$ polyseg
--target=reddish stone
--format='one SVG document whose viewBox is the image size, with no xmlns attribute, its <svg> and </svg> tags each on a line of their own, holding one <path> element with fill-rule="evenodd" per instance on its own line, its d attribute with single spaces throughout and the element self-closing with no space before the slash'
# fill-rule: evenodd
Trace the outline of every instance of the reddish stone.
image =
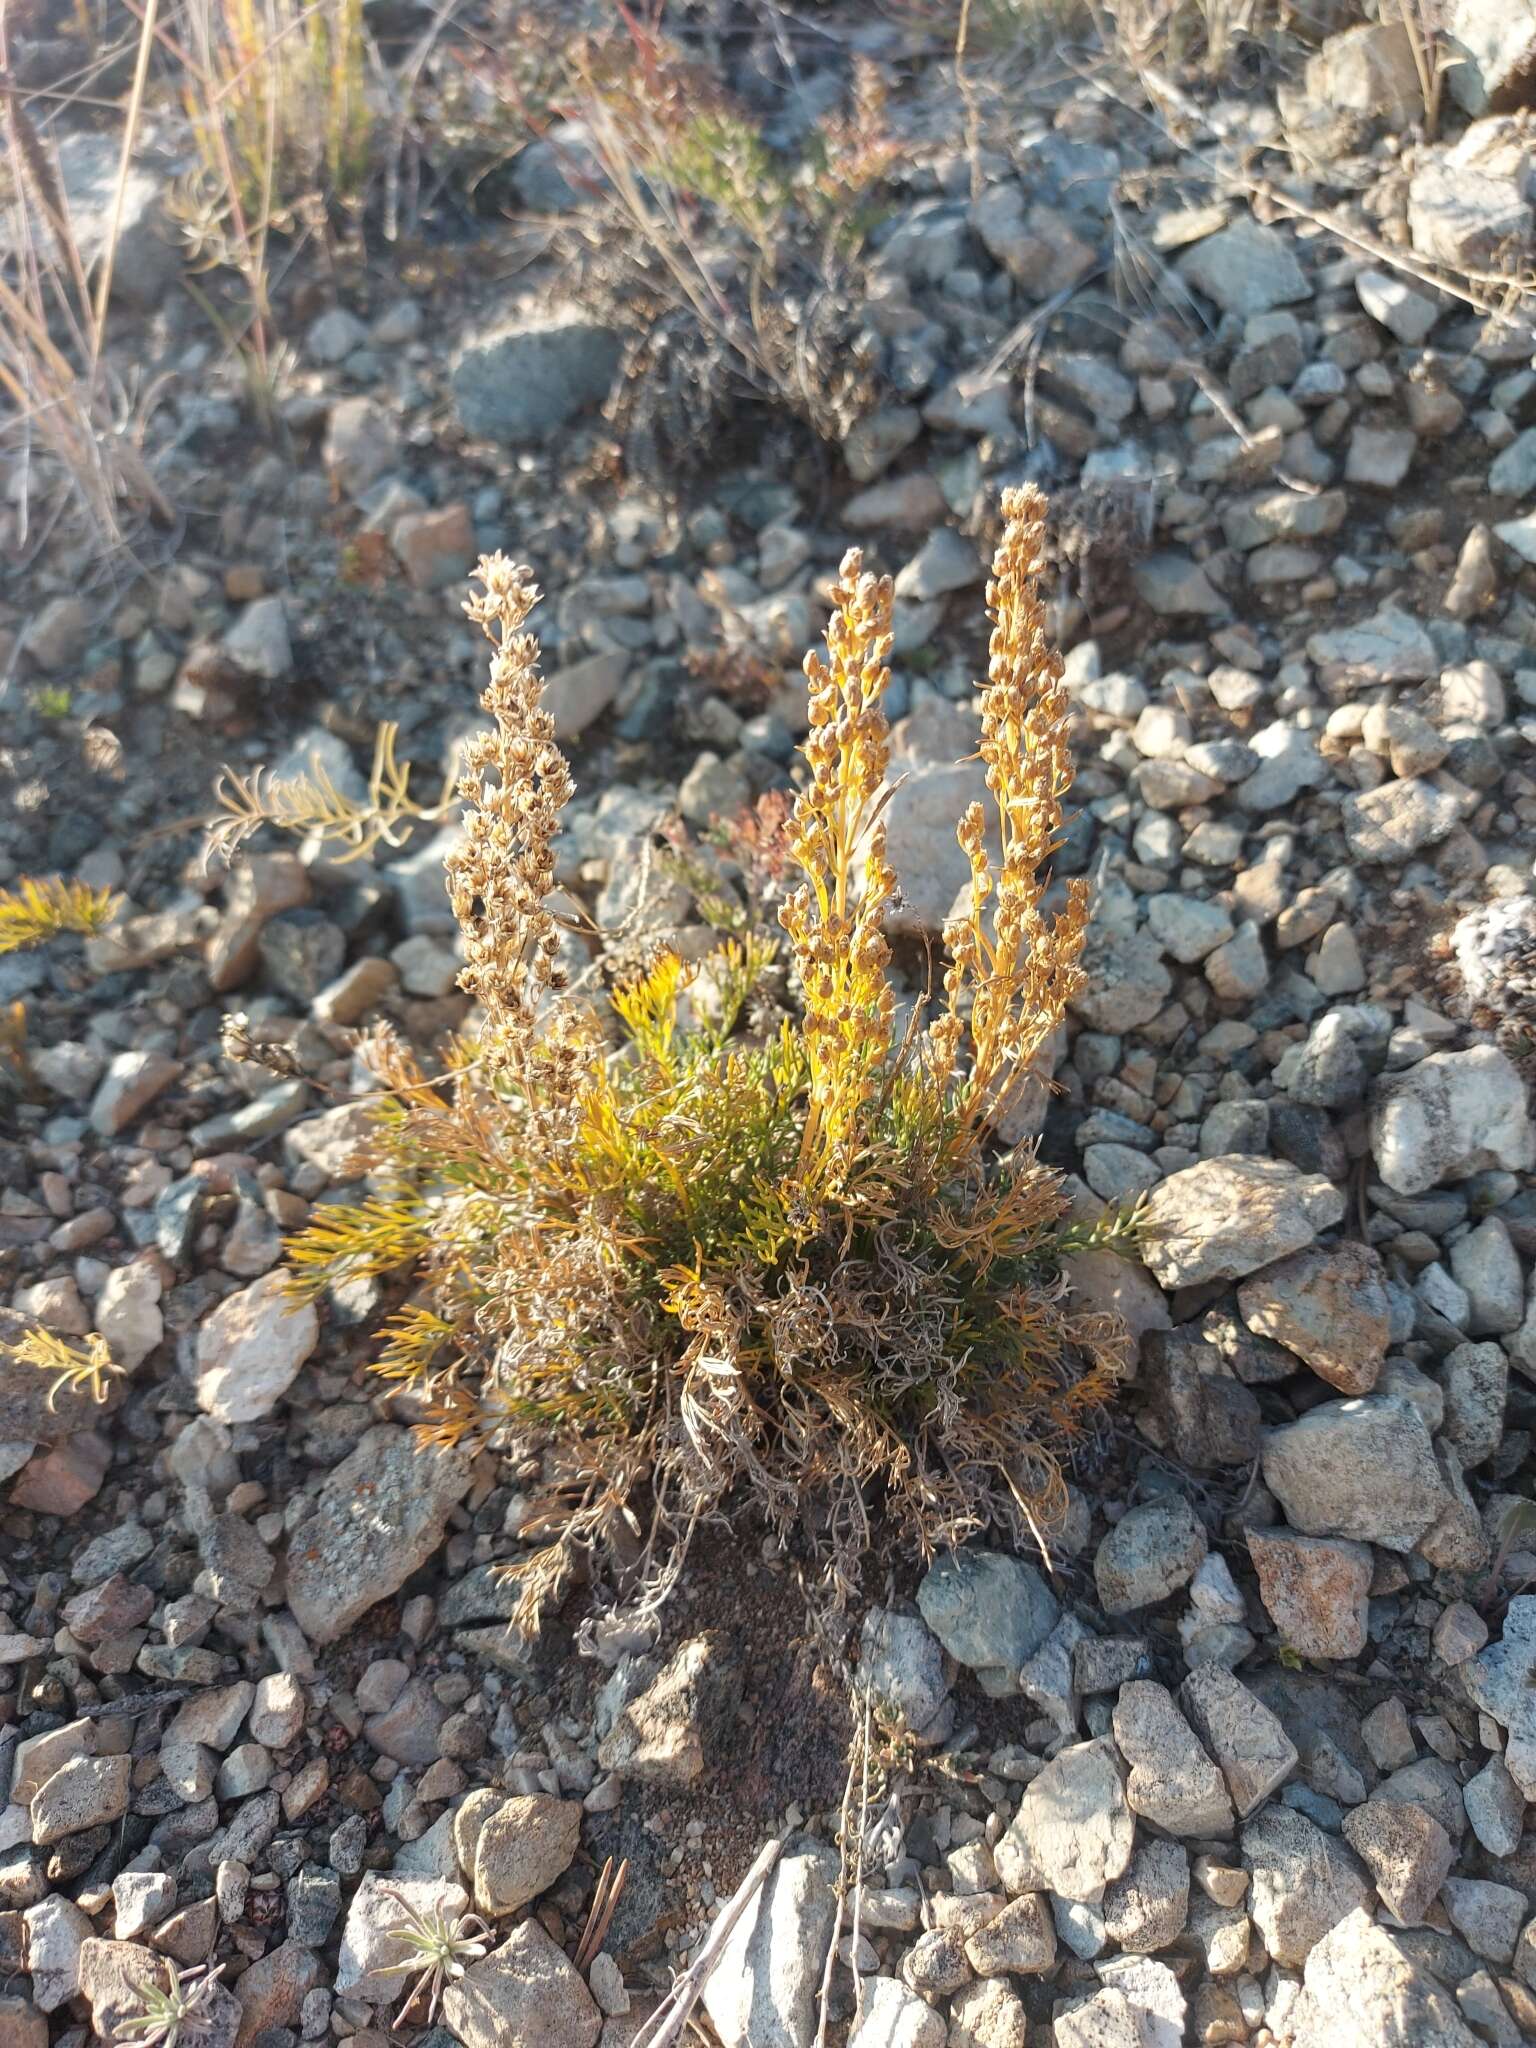
<svg viewBox="0 0 1536 2048">
<path fill-rule="evenodd" d="M 112 1453 L 105 1439 L 94 1431 L 84 1431 L 33 1458 L 10 1489 L 9 1503 L 35 1512 L 60 1516 L 72 1515 L 94 1498 L 104 1481 Z"/>
</svg>

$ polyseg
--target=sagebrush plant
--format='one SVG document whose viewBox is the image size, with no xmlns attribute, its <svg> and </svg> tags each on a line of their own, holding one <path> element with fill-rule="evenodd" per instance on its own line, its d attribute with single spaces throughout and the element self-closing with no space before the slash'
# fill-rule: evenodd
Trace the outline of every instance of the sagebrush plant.
<svg viewBox="0 0 1536 2048">
<path fill-rule="evenodd" d="M 739 1506 L 757 1509 L 785 1536 L 798 1529 L 842 1589 L 852 1588 L 879 1504 L 924 1554 L 988 1525 L 1044 1539 L 1065 1504 L 1059 1454 L 1115 1387 L 1126 1342 L 1117 1322 L 1074 1305 L 1062 1263 L 1069 1250 L 1118 1240 L 1123 1221 L 1070 1227 L 1060 1178 L 1026 1150 L 996 1160 L 991 1130 L 1026 1085 L 1080 982 L 1087 890 L 1073 880 L 1053 913 L 1044 900 L 1071 777 L 1061 660 L 1047 640 L 1039 594 L 1045 500 L 1033 489 L 1010 492 L 987 596 L 994 625 L 978 746 L 989 797 L 957 821 L 972 876 L 963 912 L 946 926 L 943 987 L 902 1026 L 883 925 L 898 884 L 885 854 L 892 585 L 848 553 L 835 588 L 826 655 L 810 654 L 806 776 L 784 836 L 799 881 L 780 910 L 798 1002 L 773 1030 L 757 1028 L 753 997 L 776 948 L 750 931 L 693 969 L 668 949 L 611 994 L 611 1016 L 565 989 L 551 850 L 573 784 L 542 697 L 530 575 L 499 556 L 483 559 L 468 613 L 493 641 L 486 730 L 469 744 L 459 785 L 465 831 L 448 879 L 480 1021 L 435 1077 L 391 1034 L 371 1041 L 382 1104 L 366 1156 L 375 1180 L 366 1201 L 326 1207 L 288 1244 L 293 1287 L 307 1297 L 357 1274 L 401 1276 L 409 1294 L 385 1324 L 376 1370 L 414 1395 L 426 1442 L 540 1453 L 548 1485 L 528 1524 L 518 1621 L 530 1628 L 583 1562 L 605 1565 L 639 1598 L 665 1590 L 700 1524 Z"/>
<path fill-rule="evenodd" d="M 899 153 L 887 127 L 883 79 L 871 59 L 855 60 L 849 105 L 819 123 L 795 158 L 769 147 L 760 123 L 675 41 L 627 17 L 627 32 L 574 39 L 567 61 L 569 107 L 578 117 L 598 175 L 586 174 L 590 204 L 567 228 L 567 246 L 587 300 L 608 306 L 635 335 L 608 410 L 630 466 L 664 487 L 682 465 L 704 461 L 744 396 L 769 396 L 825 436 L 838 439 L 877 398 L 860 337 L 862 249 L 877 215 L 879 183 Z"/>
</svg>

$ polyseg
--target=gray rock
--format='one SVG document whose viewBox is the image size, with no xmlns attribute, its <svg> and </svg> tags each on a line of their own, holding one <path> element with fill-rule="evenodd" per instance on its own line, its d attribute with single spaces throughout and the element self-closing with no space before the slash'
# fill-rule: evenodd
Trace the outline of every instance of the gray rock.
<svg viewBox="0 0 1536 2048">
<path fill-rule="evenodd" d="M 749 1907 L 732 1933 L 704 1988 L 703 2005 L 725 2048 L 810 2048 L 814 2039 L 819 1985 L 838 1907 L 834 1890 L 839 1874 L 838 1855 L 820 1843 L 804 1842 L 786 1848 L 759 1894 L 755 1908 Z"/>
<path fill-rule="evenodd" d="M 1467 1295 L 1470 1317 L 1466 1326 L 1471 1336 L 1503 1336 L 1518 1329 L 1524 1315 L 1524 1289 L 1520 1261 L 1505 1223 L 1498 1215 L 1491 1215 L 1450 1246 L 1451 1273 Z"/>
<path fill-rule="evenodd" d="M 1408 1196 L 1491 1168 L 1522 1173 L 1536 1163 L 1536 1136 L 1527 1107 L 1524 1083 L 1508 1057 L 1493 1045 L 1479 1045 L 1460 1052 L 1434 1053 L 1401 1073 L 1383 1076 L 1376 1089 L 1371 1116 L 1371 1143 L 1379 1175 L 1391 1190 Z"/>
<path fill-rule="evenodd" d="M 1257 767 L 1233 791 L 1233 800 L 1245 811 L 1260 815 L 1288 808 L 1304 790 L 1324 787 L 1333 780 L 1333 769 L 1321 754 L 1313 734 L 1279 720 L 1254 733 L 1249 744 L 1259 759 Z"/>
<path fill-rule="evenodd" d="M 1303 1043 L 1289 1047 L 1274 1068 L 1274 1080 L 1294 1102 L 1314 1107 L 1341 1109 L 1359 1104 L 1366 1092 L 1370 1075 L 1346 1020 L 1335 1011 L 1320 1017 Z"/>
<path fill-rule="evenodd" d="M 1403 864 L 1425 848 L 1445 838 L 1461 820 L 1462 798 L 1417 777 L 1384 782 L 1378 788 L 1346 797 L 1340 807 L 1346 838 L 1353 857 L 1367 865 Z"/>
<path fill-rule="evenodd" d="M 1460 1668 L 1461 1681 L 1471 1703 L 1492 1717 L 1508 1733 L 1503 1762 L 1527 1799 L 1536 1796 L 1536 1596 L 1520 1595 L 1509 1602 L 1500 1639 Z"/>
<path fill-rule="evenodd" d="M 1091 926 L 1082 956 L 1085 984 L 1072 1003 L 1073 1010 L 1091 1029 L 1116 1034 L 1133 1031 L 1156 1016 L 1172 991 L 1172 979 L 1156 939 L 1145 932 L 1125 932 L 1106 924 Z"/>
<path fill-rule="evenodd" d="M 1347 1537 L 1406 1553 L 1445 1509 L 1448 1500 L 1425 1422 L 1411 1401 L 1377 1393 L 1360 1399 L 1324 1402 L 1293 1423 L 1269 1432 L 1261 1456 L 1265 1483 L 1280 1502 L 1291 1525 L 1306 1535 Z"/>
<path fill-rule="evenodd" d="M 1187 1330 L 1168 1332 L 1153 1329 L 1142 1338 L 1138 1384 L 1146 1397 L 1138 1427 L 1158 1448 L 1174 1453 L 1186 1464 L 1200 1471 L 1251 1463 L 1259 1448 L 1260 1412 L 1255 1395 L 1233 1375 L 1218 1352 Z"/>
<path fill-rule="evenodd" d="M 1409 182 L 1407 216 L 1413 248 L 1420 254 L 1459 270 L 1483 270 L 1521 254 L 1529 245 L 1531 230 L 1524 152 L 1486 131 L 1499 129 L 1500 123 L 1475 123 L 1452 149 L 1431 152 L 1416 168 Z"/>
<path fill-rule="evenodd" d="M 1105 1535 L 1094 1558 L 1094 1572 L 1099 1601 L 1107 1615 L 1116 1616 L 1156 1604 L 1189 1583 L 1208 1551 L 1206 1532 L 1187 1501 L 1180 1495 L 1134 1507 Z"/>
<path fill-rule="evenodd" d="M 919 552 L 906 563 L 895 578 L 895 594 L 900 599 L 924 602 L 973 585 L 983 580 L 985 570 L 974 545 L 950 526 L 942 526 L 935 529 Z"/>
<path fill-rule="evenodd" d="M 331 408 L 321 455 L 328 478 L 339 491 L 354 501 L 362 497 L 398 464 L 402 450 L 399 429 L 394 417 L 374 399 L 364 396 L 350 396 L 339 401 Z"/>
<path fill-rule="evenodd" d="M 1489 470 L 1488 485 L 1491 492 L 1525 500 L 1536 486 L 1536 428 L 1527 428 L 1497 456 Z"/>
<path fill-rule="evenodd" d="M 1396 340 L 1409 347 L 1421 346 L 1440 316 L 1441 308 L 1427 293 L 1415 289 L 1399 276 L 1373 269 L 1360 272 L 1355 279 L 1355 289 L 1361 304 L 1368 314 L 1391 333 Z"/>
<path fill-rule="evenodd" d="M 1230 1833 L 1234 1815 L 1222 1773 L 1208 1756 L 1166 1688 L 1153 1682 L 1139 1680 L 1122 1686 L 1113 1714 L 1114 1740 L 1130 1767 L 1125 1796 L 1132 1811 L 1173 1835 L 1202 1837 Z"/>
<path fill-rule="evenodd" d="M 1153 1839 L 1140 1843 L 1126 1872 L 1107 1887 L 1100 1906 L 1107 1934 L 1125 1953 L 1148 1954 L 1170 1947 L 1183 1932 L 1188 1918 L 1190 1879 L 1188 1852 L 1178 1843 Z"/>
<path fill-rule="evenodd" d="M 1352 430 L 1346 457 L 1345 478 L 1347 483 L 1391 491 L 1403 482 L 1417 451 L 1417 436 L 1411 427 L 1379 427 L 1361 423 Z"/>
<path fill-rule="evenodd" d="M 344 309 L 334 308 L 319 316 L 310 326 L 305 337 L 305 350 L 313 360 L 324 365 L 338 364 L 369 341 L 369 331 L 365 323 Z"/>
<path fill-rule="evenodd" d="M 650 1783 L 688 1784 L 699 1778 L 733 1722 L 741 1699 L 742 1670 L 725 1630 L 711 1629 L 681 1643 L 646 1690 L 626 1705 L 600 1747 L 599 1760 L 603 1768 Z"/>
<path fill-rule="evenodd" d="M 571 1865 L 579 1845 L 582 1810 L 578 1802 L 537 1794 L 509 1798 L 487 1813 L 475 1833 L 472 1891 L 476 1909 L 491 1921 L 509 1916 L 550 1888 Z"/>
<path fill-rule="evenodd" d="M 1343 1834 L 1370 1871 L 1382 1901 L 1403 1925 L 1422 1925 L 1454 1861 L 1455 1851 L 1452 1839 L 1434 1816 L 1408 1801 L 1383 1798 L 1378 1793 L 1344 1816 Z"/>
<path fill-rule="evenodd" d="M 1523 1829 L 1525 1797 L 1500 1755 L 1492 1755 L 1481 1770 L 1463 1788 L 1466 1816 L 1479 1843 L 1492 1856 L 1502 1858 L 1512 1856 L 1517 1850 Z"/>
<path fill-rule="evenodd" d="M 449 1511 L 470 1486 L 469 1461 L 458 1451 L 419 1450 L 408 1429 L 383 1424 L 367 1432 L 353 1452 L 328 1475 L 309 1517 L 296 1527 L 290 1540 L 287 1571 L 288 1604 L 310 1642 L 322 1645 L 336 1640 L 370 1607 L 393 1592 L 439 1547 Z"/>
<path fill-rule="evenodd" d="M 1003 1978 L 987 1978 L 964 1986 L 950 1998 L 948 2048 L 1028 2048 L 1028 2021 L 1023 2003 Z"/>
<path fill-rule="evenodd" d="M 1106 1885 L 1122 1874 L 1130 1861 L 1135 1829 L 1113 1752 L 1104 1742 L 1090 1742 L 1063 1749 L 1027 1787 L 1016 1816 L 993 1850 L 998 1871 L 1011 1895 L 1046 1889 L 1081 1903 L 1097 1904 Z"/>
<path fill-rule="evenodd" d="M 921 414 L 911 406 L 893 405 L 876 409 L 853 424 L 842 443 L 844 459 L 850 475 L 858 482 L 867 484 L 883 474 L 894 460 L 921 434 L 923 422 Z M 938 493 L 936 516 L 944 510 L 942 496 Z"/>
<path fill-rule="evenodd" d="M 335 1983 L 337 1995 L 374 2006 L 397 2002 L 406 1981 L 395 1966 L 409 1959 L 410 1951 L 401 1937 L 406 1906 L 428 1917 L 458 1918 L 469 1911 L 469 1897 L 460 1885 L 437 1878 L 368 1870 L 352 1895 L 343 1929 Z"/>
<path fill-rule="evenodd" d="M 1182 964 L 1194 964 L 1232 937 L 1234 928 L 1231 918 L 1220 904 L 1205 898 L 1168 892 L 1150 897 L 1147 906 L 1147 927 L 1163 951 Z"/>
<path fill-rule="evenodd" d="M 1195 244 L 1179 261 L 1178 267 L 1186 282 L 1212 299 L 1222 311 L 1247 317 L 1310 297 L 1311 286 L 1295 254 L 1290 236 L 1275 227 L 1265 227 L 1245 214 L 1229 226 Z"/>
<path fill-rule="evenodd" d="M 1353 1854 L 1304 1815 L 1276 1803 L 1248 1823 L 1242 1832 L 1242 1854 L 1250 1873 L 1249 1912 L 1274 1960 L 1291 1969 L 1300 1968 L 1318 1942 L 1351 1913 L 1370 1906 L 1373 1887 Z"/>
<path fill-rule="evenodd" d="M 1022 1975 L 1042 1975 L 1054 1968 L 1058 1938 L 1043 1896 L 1032 1893 L 1012 1900 L 964 1943 L 966 1959 L 978 1975 L 987 1976 L 1010 1972 Z"/>
<path fill-rule="evenodd" d="M 151 1988 L 165 1990 L 166 1966 L 153 1951 L 133 1941 L 89 1939 L 82 1944 L 79 1957 L 79 1989 L 90 2008 L 92 2026 L 99 2041 L 133 2040 L 128 2028 L 145 2012 L 145 1992 Z M 232 2048 L 241 2024 L 241 2007 L 223 1984 L 215 1984 L 199 2006 L 195 2038 L 200 2048 Z"/>
<path fill-rule="evenodd" d="M 225 1299 L 203 1323 L 197 1337 L 197 1401 L 204 1412 L 223 1423 L 246 1423 L 268 1415 L 287 1391 L 319 1341 L 319 1321 L 312 1303 L 294 1301 L 283 1272 L 272 1272 Z"/>
<path fill-rule="evenodd" d="M 1238 1279 L 1310 1245 L 1318 1234 L 1343 1218 L 1345 1195 L 1323 1176 L 1304 1174 L 1284 1161 L 1236 1155 L 1202 1161 L 1171 1175 L 1150 1195 L 1145 1213 L 1144 1259 L 1162 1287 L 1170 1289 L 1217 1279 Z"/>
<path fill-rule="evenodd" d="M 576 738 L 611 706 L 628 676 L 631 658 L 621 650 L 595 653 L 554 672 L 546 681 L 546 702 L 556 722 L 556 737 L 564 741 Z"/>
<path fill-rule="evenodd" d="M 43 1848 L 74 1834 L 117 1821 L 127 1810 L 132 1761 L 125 1755 L 102 1756 L 75 1756 L 66 1761 L 39 1786 L 30 1803 L 31 1841 Z"/>
<path fill-rule="evenodd" d="M 285 602 L 280 596 L 267 596 L 246 604 L 240 616 L 224 635 L 222 644 L 224 652 L 242 672 L 263 682 L 281 682 L 293 672 L 293 658 Z"/>
<path fill-rule="evenodd" d="M 887 854 L 900 886 L 900 897 L 887 916 L 892 931 L 918 937 L 940 931 L 960 891 L 970 883 L 970 865 L 955 836 L 956 823 L 973 802 L 987 801 L 984 773 L 975 762 L 965 764 L 916 766 L 894 789 L 886 810 Z"/>
<path fill-rule="evenodd" d="M 27 1907 L 22 1914 L 32 1999 L 43 2014 L 51 2013 L 77 1996 L 80 1986 L 81 1955 L 84 1943 L 92 1938 L 92 1922 L 72 1900 L 55 1891 Z"/>
<path fill-rule="evenodd" d="M 942 2016 L 897 1979 L 875 1973 L 864 1981 L 862 2014 L 848 2041 L 848 2048 L 945 2048 L 947 2030 Z"/>
<path fill-rule="evenodd" d="M 537 1920 L 527 1920 L 493 1953 L 470 1965 L 462 1978 L 450 1984 L 441 2002 L 443 2021 L 464 2048 L 506 2048 L 509 2042 L 539 2044 L 539 2048 L 594 2048 L 602 2029 L 602 2014 L 579 1973 Z"/>
<path fill-rule="evenodd" d="M 917 1601 L 924 1621 L 952 1657 L 974 1671 L 997 1673 L 1010 1690 L 1016 1689 L 1018 1669 L 1040 1648 L 1060 1617 L 1060 1606 L 1040 1573 L 1025 1561 L 996 1552 L 967 1549 L 948 1553 L 935 1561 L 918 1588 Z"/>
<path fill-rule="evenodd" d="M 472 334 L 459 349 L 451 369 L 451 384 L 460 420 L 469 435 L 514 447 L 545 441 L 584 410 L 601 402 L 608 395 L 622 355 L 622 338 L 575 307 L 555 304 Z"/>
<path fill-rule="evenodd" d="M 1512 1963 L 1519 1934 L 1529 1911 L 1524 1892 L 1499 1883 L 1473 1878 L 1451 1876 L 1446 1879 L 1443 1888 L 1444 1907 L 1453 1926 L 1477 1954 L 1505 1969 Z"/>
<path fill-rule="evenodd" d="M 151 161 L 139 148 L 125 166 L 118 134 L 77 129 L 71 133 L 50 133 L 50 154 L 56 162 L 65 197 L 70 236 L 87 272 L 96 272 L 110 248 L 113 252 L 112 299 L 141 313 L 153 311 L 174 291 L 182 272 L 178 250 L 183 239 L 166 203 L 171 181 L 166 166 Z M 0 248 L 9 257 L 14 255 L 8 224 L 0 234 Z"/>
<path fill-rule="evenodd" d="M 1222 617 L 1228 612 L 1226 601 L 1212 585 L 1204 568 L 1189 555 L 1165 550 L 1147 557 L 1134 566 L 1133 579 L 1137 594 L 1151 610 L 1161 616 Z"/>
<path fill-rule="evenodd" d="M 1415 1961 L 1390 1929 L 1374 1924 L 1364 1905 L 1342 1917 L 1312 1945 L 1306 1958 L 1302 1993 L 1290 2015 L 1289 2036 L 1294 2048 L 1330 2048 L 1343 2041 L 1370 2043 L 1372 2048 L 1478 2048 L 1479 2036 L 1466 2024 L 1449 1993 Z"/>
<path fill-rule="evenodd" d="M 1298 1761 L 1298 1752 L 1275 1715 L 1228 1670 L 1206 1664 L 1191 1673 L 1179 1691 L 1179 1705 L 1202 1744 L 1221 1769 L 1238 1818 L 1247 1819 L 1289 1776 Z"/>
<path fill-rule="evenodd" d="M 922 1741 L 943 1741 L 954 1725 L 942 1645 L 920 1618 L 877 1607 L 870 1610 L 862 1626 L 860 1676 L 881 1708 Z"/>
<path fill-rule="evenodd" d="M 1454 1451 L 1462 1472 L 1473 1469 L 1494 1455 L 1503 1440 L 1509 1369 L 1506 1355 L 1497 1343 L 1485 1342 L 1460 1344 L 1448 1354 L 1441 1372 L 1446 1402 L 1441 1440 Z"/>
<path fill-rule="evenodd" d="M 1307 641 L 1307 656 L 1318 665 L 1337 665 L 1357 672 L 1361 681 L 1373 683 L 1423 680 L 1438 673 L 1441 664 L 1435 645 L 1427 631 L 1415 619 L 1391 607 L 1384 607 L 1380 612 L 1356 625 L 1314 633 Z"/>
<path fill-rule="evenodd" d="M 182 1073 L 181 1062 L 154 1051 L 124 1051 L 113 1056 L 91 1105 L 90 1122 L 93 1130 L 105 1137 L 117 1136 Z"/>
</svg>

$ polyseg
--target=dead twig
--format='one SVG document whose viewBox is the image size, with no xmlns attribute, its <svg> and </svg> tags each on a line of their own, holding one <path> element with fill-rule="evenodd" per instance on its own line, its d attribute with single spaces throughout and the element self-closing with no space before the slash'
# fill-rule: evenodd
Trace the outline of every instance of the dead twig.
<svg viewBox="0 0 1536 2048">
<path fill-rule="evenodd" d="M 585 1927 L 572 1959 L 575 1968 L 584 1973 L 602 1947 L 626 1883 L 629 1865 L 626 1859 L 615 1868 L 611 1855 L 606 1861 L 599 1875 Z"/>
<path fill-rule="evenodd" d="M 694 1962 L 675 1981 L 664 2000 L 632 2040 L 631 2048 L 674 2048 L 688 2026 L 690 2015 L 738 1922 L 753 1903 L 783 1850 L 786 1837 L 776 1837 L 763 1847 L 735 1893 L 719 1913 Z"/>
</svg>

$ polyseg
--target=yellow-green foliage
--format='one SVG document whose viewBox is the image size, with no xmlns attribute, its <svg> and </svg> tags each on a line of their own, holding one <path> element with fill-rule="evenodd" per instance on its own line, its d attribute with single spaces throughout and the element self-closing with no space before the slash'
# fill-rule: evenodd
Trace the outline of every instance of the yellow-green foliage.
<svg viewBox="0 0 1536 2048">
<path fill-rule="evenodd" d="M 64 1389 L 88 1394 L 99 1405 L 108 1399 L 109 1381 L 124 1370 L 112 1358 L 105 1339 L 95 1333 L 88 1334 L 81 1348 L 40 1326 L 14 1341 L 0 1344 L 0 1354 L 53 1375 L 47 1405 L 52 1410 Z"/>
<path fill-rule="evenodd" d="M 990 1128 L 1031 1073 L 1079 982 L 1086 893 L 1073 882 L 1055 915 L 1043 903 L 1071 773 L 1060 660 L 1047 642 L 1037 595 L 1045 501 L 1013 491 L 987 597 L 994 623 L 979 745 L 991 799 L 956 822 L 973 873 L 967 909 L 945 930 L 948 964 L 928 1021 L 900 1029 L 883 925 L 895 884 L 885 851 L 892 584 L 844 558 L 824 657 L 807 657 L 811 723 L 789 844 L 801 881 L 781 910 L 798 1011 L 771 1031 L 757 1026 L 751 998 L 774 952 L 764 937 L 734 940 L 696 969 L 666 951 L 612 997 L 611 1018 L 565 992 L 552 913 L 553 841 L 570 788 L 525 623 L 538 592 L 500 556 L 481 562 L 485 594 L 465 607 L 493 641 L 488 731 L 473 742 L 460 786 L 466 832 L 448 877 L 482 1023 L 434 1079 L 393 1039 L 373 1047 L 385 1098 L 371 1150 L 377 1196 L 358 1208 L 327 1208 L 290 1246 L 295 1286 L 310 1294 L 353 1273 L 398 1270 L 409 1298 L 386 1325 L 379 1370 L 413 1390 L 430 1440 L 542 1452 L 548 1487 L 519 1617 L 529 1624 L 588 1552 L 660 1589 L 703 1521 L 750 1501 L 780 1530 L 804 1529 L 844 1585 L 852 1582 L 879 1502 L 923 1551 L 996 1522 L 1017 1539 L 1049 1527 L 1065 1503 L 1056 1455 L 1116 1383 L 1124 1332 L 1072 1303 L 1061 1259 L 1086 1238 L 1064 1226 L 1060 1178 L 1026 1153 L 992 1158 Z"/>
<path fill-rule="evenodd" d="M 363 0 L 193 0 L 186 11 L 184 98 L 208 188 L 235 199 L 248 223 L 262 224 L 311 196 L 345 200 L 358 196 L 366 177 L 371 120 L 365 92 Z"/>
<path fill-rule="evenodd" d="M 57 878 L 40 879 L 24 878 L 12 889 L 0 888 L 0 954 L 25 949 L 65 934 L 90 936 L 100 932 L 110 923 L 120 901 L 111 891 Z"/>
</svg>

